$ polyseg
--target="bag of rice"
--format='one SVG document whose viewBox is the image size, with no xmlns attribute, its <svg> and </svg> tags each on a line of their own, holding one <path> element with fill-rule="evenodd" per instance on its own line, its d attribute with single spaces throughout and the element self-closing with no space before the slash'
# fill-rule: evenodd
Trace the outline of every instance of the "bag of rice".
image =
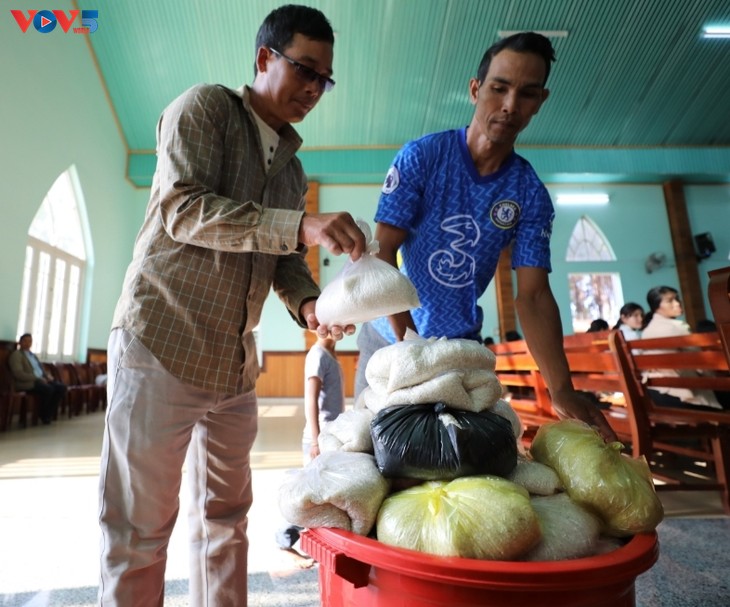
<svg viewBox="0 0 730 607">
<path fill-rule="evenodd" d="M 345 265 L 330 283 L 325 286 L 316 302 L 315 311 L 318 321 L 325 326 L 343 326 L 360 323 L 419 307 L 420 302 L 415 288 L 409 279 L 396 268 L 374 256 L 378 250 L 378 243 L 372 239 L 371 231 L 368 224 L 358 219 L 357 224 L 365 234 L 368 244 L 367 252 L 356 261 L 346 260 Z"/>
<path fill-rule="evenodd" d="M 518 457 L 517 464 L 513 471 L 505 478 L 523 487 L 532 495 L 548 496 L 557 493 L 563 489 L 562 484 L 556 472 L 548 466 L 524 457 Z"/>
<path fill-rule="evenodd" d="M 390 488 L 389 482 L 379 473 L 373 456 L 365 453 L 338 451 L 323 452 L 305 466 L 287 475 L 279 490 L 278 500 L 280 512 L 286 521 L 304 527 L 327 527 L 340 528 L 361 535 L 367 535 L 374 525 L 378 511 Z"/>
<path fill-rule="evenodd" d="M 566 493 L 532 498 L 531 503 L 538 516 L 542 533 L 542 541 L 523 558 L 529 561 L 551 561 L 578 558 L 594 555 L 598 549 L 601 521 L 596 515 L 572 501 Z"/>
<path fill-rule="evenodd" d="M 497 560 L 516 560 L 539 542 L 541 533 L 537 516 L 524 489 L 502 478 L 491 476 L 460 477 L 450 482 L 433 481 L 393 494 L 385 499 L 378 514 L 376 526 L 377 539 L 386 544 L 442 556 Z"/>
<path fill-rule="evenodd" d="M 372 418 L 371 429 L 375 457 L 379 469 L 386 478 L 413 478 L 427 480 L 450 480 L 458 477 L 480 474 L 491 474 L 504 477 L 514 469 L 517 459 L 517 445 L 510 423 L 502 417 L 488 410 L 477 413 L 450 408 L 442 403 L 395 406 L 383 409 Z"/>
<path fill-rule="evenodd" d="M 371 424 L 374 414 L 365 408 L 347 410 L 341 414 L 334 420 L 323 426 L 318 439 L 321 452 L 330 451 L 345 451 L 369 453 L 373 453 L 373 447 L 371 433 Z"/>
<path fill-rule="evenodd" d="M 620 452 L 624 445 L 618 442 L 606 444 L 598 432 L 583 422 L 575 420 L 564 420 L 557 422 L 545 424 L 539 428 L 529 450 L 535 460 L 551 467 L 556 471 L 568 494 L 575 502 L 598 513 L 605 526 L 604 533 L 618 537 L 627 537 L 637 533 L 653 531 L 663 518 L 663 507 L 655 491 L 650 470 L 645 458 L 633 458 Z"/>
</svg>

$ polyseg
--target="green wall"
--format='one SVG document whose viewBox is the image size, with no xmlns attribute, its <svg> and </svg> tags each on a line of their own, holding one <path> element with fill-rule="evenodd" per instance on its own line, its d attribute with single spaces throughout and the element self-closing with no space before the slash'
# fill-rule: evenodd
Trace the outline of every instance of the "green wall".
<svg viewBox="0 0 730 607">
<path fill-rule="evenodd" d="M 126 150 L 108 103 L 84 36 L 56 31 L 43 36 L 31 28 L 24 34 L 15 24 L 7 10 L 0 33 L 0 79 L 3 91 L 0 95 L 0 114 L 2 118 L 0 154 L 0 202 L 2 206 L 0 271 L 3 278 L 3 296 L 0 300 L 0 339 L 15 339 L 27 230 L 44 196 L 57 177 L 72 165 L 76 167 L 85 200 L 96 262 L 87 313 L 88 337 L 80 347 L 106 347 L 112 312 L 119 294 L 124 272 L 131 255 L 131 245 L 144 211 L 145 191 L 134 189 L 125 178 Z M 69 11 L 73 7 L 69 1 L 61 0 L 52 7 Z"/>
<path fill-rule="evenodd" d="M 569 273 L 595 271 L 620 273 L 624 297 L 624 301 L 634 301 L 646 308 L 646 293 L 653 286 L 664 285 L 680 288 L 662 187 L 657 185 L 638 185 L 597 184 L 583 187 L 587 191 L 601 191 L 609 194 L 610 202 L 607 206 L 587 207 L 557 206 L 551 247 L 553 264 L 551 285 L 561 310 L 561 316 L 565 332 L 572 332 L 567 277 Z M 698 265 L 707 316 L 712 317 L 707 297 L 708 271 L 728 265 L 728 252 L 730 248 L 730 188 L 726 185 L 686 186 L 685 193 L 692 234 L 711 232 L 718 251 Z M 617 258 L 615 262 L 565 262 L 569 240 L 576 223 L 582 215 L 587 215 L 596 223 L 611 244 Z M 665 267 L 648 274 L 645 269 L 644 260 L 653 252 L 662 252 L 668 257 Z M 569 186 L 548 185 L 553 201 L 558 193 L 572 191 Z M 618 319 L 607 319 L 611 324 Z"/>
</svg>

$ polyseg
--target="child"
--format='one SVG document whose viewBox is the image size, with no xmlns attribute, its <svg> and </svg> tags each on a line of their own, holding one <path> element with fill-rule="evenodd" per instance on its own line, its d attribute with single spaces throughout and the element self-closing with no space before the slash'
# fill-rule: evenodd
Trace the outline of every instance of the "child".
<svg viewBox="0 0 730 607">
<path fill-rule="evenodd" d="M 335 340 L 329 337 L 320 337 L 307 354 L 305 361 L 305 370 L 304 393 L 306 422 L 302 438 L 303 464 L 305 465 L 320 454 L 320 450 L 318 440 L 323 427 L 343 413 L 345 400 L 343 371 L 335 353 Z M 303 555 L 293 547 L 298 540 L 302 528 L 290 524 L 276 533 L 276 541 L 280 548 L 290 554 L 298 568 L 308 568 L 313 566 L 313 560 Z"/>
</svg>

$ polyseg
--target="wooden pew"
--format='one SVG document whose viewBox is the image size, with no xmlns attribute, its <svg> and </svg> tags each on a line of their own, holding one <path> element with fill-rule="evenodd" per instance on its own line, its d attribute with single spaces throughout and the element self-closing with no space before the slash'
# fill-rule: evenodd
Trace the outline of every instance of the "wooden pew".
<svg viewBox="0 0 730 607">
<path fill-rule="evenodd" d="M 10 430 L 12 423 L 12 419 L 17 413 L 19 426 L 25 428 L 28 424 L 28 415 L 30 415 L 30 425 L 37 425 L 39 417 L 39 400 L 37 396 L 31 393 L 16 390 L 14 380 L 11 373 L 8 361 L 10 354 L 15 350 L 17 345 L 15 341 L 1 340 L 0 345 L 0 431 Z"/>
<path fill-rule="evenodd" d="M 707 272 L 710 279 L 708 287 L 708 297 L 718 332 L 724 348 L 727 360 L 730 361 L 730 267 L 726 267 Z"/>
<path fill-rule="evenodd" d="M 82 363 L 42 362 L 44 369 L 58 381 L 65 383 L 68 389 L 65 401 L 60 404 L 58 413 L 60 417 L 67 408 L 69 418 L 80 413 L 85 408 L 88 413 L 106 405 L 106 387 L 96 385 L 94 379 L 101 371 L 105 371 L 105 363 L 91 362 Z M 8 362 L 9 355 L 16 349 L 17 343 L 13 340 L 0 340 L 0 432 L 11 429 L 13 419 L 17 414 L 19 426 L 37 425 L 39 421 L 39 397 L 30 392 L 16 390 Z"/>
<path fill-rule="evenodd" d="M 609 348 L 607 336 L 609 331 L 569 335 L 564 337 L 563 345 L 575 389 L 593 393 L 603 393 L 611 396 L 602 403 L 604 416 L 622 441 L 630 440 L 630 427 L 621 392 L 621 385 L 615 359 Z M 548 389 L 535 361 L 530 353 L 525 340 L 488 345 L 496 356 L 495 370 L 498 378 L 508 393 L 508 399 L 525 426 L 525 442 L 529 442 L 539 426 L 559 419 L 552 406 Z"/>
<path fill-rule="evenodd" d="M 646 456 L 654 477 L 666 483 L 658 485 L 656 489 L 698 490 L 719 489 L 725 511 L 730 513 L 730 494 L 728 490 L 728 473 L 730 469 L 730 412 L 700 410 L 689 405 L 685 408 L 662 407 L 655 404 L 648 392 L 650 386 L 730 391 L 730 373 L 726 357 L 718 333 L 700 333 L 687 336 L 626 341 L 622 333 L 618 331 L 609 334 L 609 343 L 618 364 L 631 426 L 633 456 Z M 661 375 L 642 380 L 643 371 L 660 369 L 684 370 L 701 370 L 703 375 L 688 377 Z"/>
</svg>

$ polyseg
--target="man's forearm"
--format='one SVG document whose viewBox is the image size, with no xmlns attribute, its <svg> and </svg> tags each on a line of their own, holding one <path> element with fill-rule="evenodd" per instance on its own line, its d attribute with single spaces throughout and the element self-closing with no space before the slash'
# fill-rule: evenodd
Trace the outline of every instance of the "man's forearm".
<svg viewBox="0 0 730 607">
<path fill-rule="evenodd" d="M 552 394 L 573 389 L 570 372 L 563 348 L 563 332 L 558 307 L 551 293 L 545 292 L 536 297 L 518 298 L 515 303 L 528 347 L 546 381 L 548 388 Z"/>
</svg>

